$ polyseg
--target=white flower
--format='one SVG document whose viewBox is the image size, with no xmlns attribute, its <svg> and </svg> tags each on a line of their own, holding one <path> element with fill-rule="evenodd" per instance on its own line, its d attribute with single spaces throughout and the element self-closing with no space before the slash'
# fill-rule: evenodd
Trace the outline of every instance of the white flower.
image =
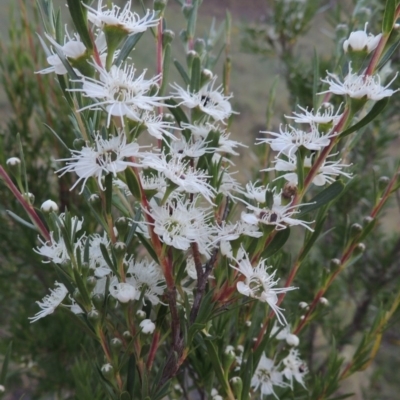
<svg viewBox="0 0 400 400">
<path fill-rule="evenodd" d="M 317 186 L 322 186 L 328 183 L 333 183 L 339 175 L 341 175 L 351 179 L 352 175 L 353 174 L 342 171 L 343 168 L 352 166 L 348 164 L 341 164 L 341 159 L 336 161 L 327 161 L 325 160 L 318 170 L 312 181 Z M 275 162 L 275 167 L 266 170 L 285 171 L 297 171 L 297 161 L 295 156 L 287 160 L 284 160 L 277 158 Z M 283 178 L 297 186 L 298 180 L 297 172 L 289 172 L 276 179 Z M 312 164 L 311 157 L 306 157 L 304 161 L 304 168 L 311 168 Z M 327 157 L 334 156 L 338 154 L 333 154 Z"/>
<path fill-rule="evenodd" d="M 228 100 L 233 96 L 224 96 L 222 86 L 222 84 L 214 90 L 213 87 L 217 79 L 216 75 L 211 81 L 207 83 L 196 93 L 191 93 L 188 87 L 187 91 L 176 84 L 171 85 L 176 91 L 172 93 L 177 99 L 181 100 L 180 105 L 183 105 L 191 109 L 198 107 L 201 111 L 210 116 L 217 121 L 222 121 L 229 117 L 233 112 L 230 104 Z"/>
<path fill-rule="evenodd" d="M 254 298 L 267 303 L 274 312 L 279 322 L 283 325 L 287 324 L 286 320 L 281 310 L 283 310 L 277 305 L 278 301 L 278 294 L 297 289 L 293 287 L 279 288 L 274 288 L 277 284 L 279 280 L 274 280 L 276 274 L 276 270 L 271 274 L 267 274 L 267 269 L 272 268 L 265 266 L 265 260 L 261 260 L 256 267 L 253 267 L 247 254 L 245 254 L 245 257 L 237 262 L 237 267 L 231 264 L 231 267 L 239 271 L 246 279 L 237 283 L 237 290 L 243 295 Z"/>
<path fill-rule="evenodd" d="M 327 124 L 331 123 L 335 126 L 343 114 L 339 114 L 340 110 L 340 106 L 334 115 L 334 108 L 332 104 L 328 103 L 323 103 L 317 110 L 314 115 L 313 110 L 309 111 L 305 108 L 298 106 L 302 111 L 302 113 L 293 112 L 294 117 L 290 116 L 284 116 L 289 119 L 293 119 L 297 123 L 306 123 L 311 125 L 316 124 Z"/>
<path fill-rule="evenodd" d="M 183 138 L 172 143 L 169 145 L 172 154 L 179 158 L 189 157 L 190 158 L 198 158 L 204 155 L 204 154 L 208 154 L 213 153 L 216 149 L 211 147 L 207 147 L 208 143 L 206 139 L 202 139 L 192 142 L 190 141 L 188 142 Z"/>
<path fill-rule="evenodd" d="M 212 200 L 215 196 L 214 189 L 205 181 L 210 177 L 201 170 L 191 167 L 189 161 L 183 161 L 180 156 L 175 155 L 169 158 L 164 153 L 160 154 L 149 153 L 147 157 L 143 159 L 142 165 L 145 167 L 149 167 L 160 172 L 168 179 L 176 185 L 178 191 L 195 194 L 201 194 L 209 203 L 213 204 Z"/>
<path fill-rule="evenodd" d="M 270 209 L 266 207 L 264 208 L 252 205 L 242 200 L 247 206 L 247 208 L 253 213 L 248 213 L 242 212 L 241 217 L 242 221 L 252 225 L 256 225 L 260 223 L 268 225 L 275 225 L 277 231 L 278 230 L 286 229 L 287 226 L 293 226 L 300 225 L 312 231 L 314 230 L 308 226 L 311 222 L 304 221 L 297 219 L 291 217 L 300 211 L 294 210 L 300 206 L 298 205 L 291 206 L 291 202 L 286 205 L 282 205 L 282 201 L 281 192 L 277 194 L 274 193 L 276 188 L 270 189 L 266 186 L 266 190 L 271 190 L 273 194 L 273 203 Z"/>
<path fill-rule="evenodd" d="M 321 134 L 318 130 L 315 124 L 310 124 L 310 131 L 304 131 L 293 127 L 289 125 L 283 130 L 281 124 L 279 133 L 271 132 L 260 132 L 263 133 L 268 133 L 274 137 L 272 138 L 259 138 L 257 144 L 266 143 L 270 145 L 272 150 L 277 151 L 279 156 L 282 153 L 290 157 L 302 146 L 311 151 L 318 151 L 329 145 L 331 138 L 335 137 L 338 133 Z"/>
<path fill-rule="evenodd" d="M 15 166 L 21 164 L 21 160 L 17 157 L 12 157 L 7 159 L 6 164 L 10 166 Z"/>
<path fill-rule="evenodd" d="M 371 34 L 367 35 L 366 30 L 368 22 L 367 24 L 366 22 L 364 30 L 359 30 L 351 33 L 348 39 L 343 42 L 343 48 L 346 53 L 349 51 L 361 51 L 366 50 L 368 54 L 375 49 L 378 45 L 382 35 L 381 33 L 375 36 Z"/>
<path fill-rule="evenodd" d="M 162 206 L 157 205 L 154 201 L 151 201 L 151 210 L 146 212 L 150 214 L 154 221 L 154 231 L 165 244 L 181 250 L 188 250 L 192 243 L 197 243 L 201 254 L 209 255 L 210 247 L 214 240 L 216 229 L 208 221 L 213 213 L 211 209 L 205 209 L 196 206 L 196 199 L 192 202 L 188 200 L 184 201 L 178 198 L 174 198 L 171 202 L 168 202 Z"/>
<path fill-rule="evenodd" d="M 91 177 L 97 178 L 99 187 L 104 190 L 101 180 L 103 173 L 112 173 L 115 177 L 117 173 L 125 170 L 127 166 L 141 166 L 137 162 L 124 160 L 127 159 L 141 157 L 140 146 L 135 142 L 126 144 L 126 136 L 122 133 L 116 136 L 104 140 L 100 134 L 96 134 L 93 144 L 88 144 L 80 150 L 71 150 L 72 157 L 58 160 L 59 161 L 67 161 L 67 165 L 55 172 L 62 172 L 60 176 L 68 172 L 75 172 L 79 178 L 71 188 L 71 190 L 83 179 L 83 183 L 80 193 L 82 193 L 87 180 Z"/>
<path fill-rule="evenodd" d="M 43 202 L 40 208 L 43 212 L 48 213 L 54 211 L 52 212 L 57 212 L 59 209 L 58 204 L 51 200 L 45 200 L 47 201 Z"/>
<path fill-rule="evenodd" d="M 156 86 L 160 76 L 156 76 L 149 80 L 144 80 L 145 70 L 140 76 L 135 79 L 135 74 L 136 70 L 133 65 L 129 65 L 125 64 L 118 67 L 114 64 L 108 71 L 95 64 L 92 64 L 100 75 L 100 81 L 89 77 L 82 77 L 82 88 L 69 89 L 72 91 L 82 92 L 84 96 L 97 100 L 93 103 L 78 110 L 92 109 L 97 110 L 103 106 L 108 113 L 107 126 L 109 126 L 112 116 L 120 117 L 122 124 L 124 125 L 123 117 L 125 116 L 130 119 L 140 121 L 142 112 L 147 111 L 152 111 L 154 107 L 163 105 L 162 101 L 166 97 L 149 96 L 148 94 L 151 89 Z"/>
<path fill-rule="evenodd" d="M 101 244 L 108 250 L 109 248 L 110 242 L 106 233 L 104 232 L 103 236 L 96 234 L 91 235 L 88 240 L 90 241 L 89 252 L 89 267 L 94 270 L 94 275 L 99 278 L 104 277 L 111 273 L 111 270 L 104 258 L 103 254 L 101 250 Z"/>
<path fill-rule="evenodd" d="M 155 191 L 156 192 L 154 196 L 155 197 L 162 199 L 168 186 L 166 181 L 164 175 L 160 175 L 160 176 L 153 174 L 145 174 L 141 170 L 139 174 L 141 180 L 142 188 L 145 190 L 151 191 Z"/>
<path fill-rule="evenodd" d="M 102 29 L 105 27 L 115 27 L 125 31 L 129 34 L 144 32 L 147 28 L 157 26 L 159 19 L 155 17 L 155 12 L 153 11 L 147 10 L 146 14 L 142 19 L 137 13 L 130 11 L 131 7 L 131 0 L 127 1 L 123 9 L 114 4 L 113 4 L 111 9 L 103 10 L 102 0 L 99 0 L 97 10 L 84 4 L 85 7 L 89 10 L 88 14 L 88 18 L 93 24 Z"/>
<path fill-rule="evenodd" d="M 31 323 L 35 322 L 41 318 L 53 313 L 55 310 L 61 303 L 67 295 L 68 291 L 64 284 L 55 282 L 56 289 L 50 289 L 51 294 L 47 295 L 43 298 L 42 302 L 37 301 L 37 303 L 42 310 L 36 313 L 34 317 L 28 317 Z"/>
<path fill-rule="evenodd" d="M 219 187 L 217 188 L 217 192 L 229 197 L 234 200 L 233 193 L 238 192 L 240 192 L 242 188 L 240 184 L 232 175 L 236 173 L 236 172 L 230 173 L 227 168 L 221 168 L 220 170 L 220 174 L 218 178 L 219 183 Z"/>
<path fill-rule="evenodd" d="M 318 94 L 329 93 L 333 93 L 339 95 L 347 95 L 351 98 L 360 99 L 364 98 L 376 101 L 386 97 L 392 96 L 397 90 L 388 89 L 391 83 L 397 78 L 397 73 L 395 76 L 385 87 L 381 86 L 381 79 L 379 75 L 368 75 L 353 73 L 350 65 L 349 72 L 342 83 L 337 75 L 327 72 L 328 76 L 326 79 L 321 80 L 329 85 L 329 89 Z"/>
<path fill-rule="evenodd" d="M 158 115 L 152 112 L 146 111 L 140 118 L 140 122 L 142 122 L 146 127 L 149 134 L 154 137 L 158 139 L 164 139 L 164 135 L 174 140 L 178 139 L 170 132 L 173 130 L 181 130 L 175 126 L 173 122 L 163 121 L 163 114 Z"/>
<path fill-rule="evenodd" d="M 163 294 L 166 287 L 165 281 L 164 277 L 160 268 L 154 261 L 148 262 L 147 260 L 143 260 L 139 262 L 134 262 L 132 258 L 129 262 L 127 273 L 133 275 L 135 282 L 135 286 L 140 293 L 144 291 L 144 297 L 150 301 L 153 305 L 157 305 L 160 302 L 159 297 Z"/>
<path fill-rule="evenodd" d="M 251 387 L 255 390 L 260 389 L 262 396 L 267 395 L 273 394 L 277 399 L 279 399 L 274 391 L 274 386 L 283 387 L 287 387 L 287 384 L 283 381 L 283 377 L 282 373 L 278 371 L 275 365 L 273 360 L 268 358 L 262 353 L 259 363 L 253 376 L 251 382 Z"/>
<path fill-rule="evenodd" d="M 117 277 L 113 277 L 110 282 L 109 290 L 111 295 L 121 303 L 126 303 L 132 300 L 138 299 L 140 294 L 137 289 L 135 285 L 135 280 L 128 278 L 126 282 L 119 282 Z"/>
<path fill-rule="evenodd" d="M 156 326 L 155 325 L 150 319 L 143 319 L 145 320 L 141 321 L 139 325 L 141 329 L 142 333 L 147 334 L 152 334 L 154 331 Z"/>
<path fill-rule="evenodd" d="M 293 378 L 305 388 L 306 388 L 304 382 L 303 378 L 305 374 L 307 374 L 308 370 L 307 366 L 298 356 L 299 353 L 298 350 L 292 348 L 290 351 L 288 356 L 282 360 L 284 367 L 282 372 L 285 377 L 290 381 L 290 386 L 293 390 Z"/>
</svg>

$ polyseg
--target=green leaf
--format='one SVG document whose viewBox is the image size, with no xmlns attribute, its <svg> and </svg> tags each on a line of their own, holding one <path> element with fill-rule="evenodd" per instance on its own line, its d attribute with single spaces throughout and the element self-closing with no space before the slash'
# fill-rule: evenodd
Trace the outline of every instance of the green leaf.
<svg viewBox="0 0 400 400">
<path fill-rule="evenodd" d="M 183 122 L 188 124 L 189 122 L 188 118 L 184 112 L 181 107 L 177 106 L 177 104 L 174 100 L 170 99 L 169 99 L 165 101 L 170 111 L 176 120 L 179 126 L 181 126 L 182 121 Z"/>
<path fill-rule="evenodd" d="M 102 243 L 100 243 L 100 249 L 103 257 L 110 269 L 115 273 L 117 273 L 117 272 L 116 268 L 109 255 L 107 247 Z"/>
<path fill-rule="evenodd" d="M 159 263 L 158 257 L 152 246 L 143 235 L 137 232 L 136 233 L 136 234 L 145 248 L 146 248 L 149 253 L 150 256 L 158 263 Z"/>
<path fill-rule="evenodd" d="M 84 44 L 87 49 L 91 51 L 93 50 L 93 45 L 92 41 L 86 22 L 86 14 L 84 9 L 80 1 L 72 0 L 67 0 L 68 6 L 69 11 L 74 24 L 77 31 L 80 36 L 80 38 Z"/>
<path fill-rule="evenodd" d="M 135 215 L 134 219 L 127 236 L 125 243 L 127 247 L 129 246 L 135 234 L 138 222 L 140 219 L 140 218 L 142 211 L 140 207 L 139 206 Z"/>
<path fill-rule="evenodd" d="M 391 30 L 392 31 L 395 20 L 396 4 L 396 0 L 386 0 L 386 5 L 383 18 L 382 25 L 382 31 L 384 35 L 390 34 Z"/>
<path fill-rule="evenodd" d="M 119 66 L 124 61 L 125 61 L 143 34 L 145 32 L 140 32 L 142 33 L 137 33 L 133 35 L 128 36 L 125 41 L 120 51 L 116 60 L 115 61 L 115 65 Z"/>
<path fill-rule="evenodd" d="M 129 358 L 128 366 L 127 377 L 126 389 L 132 399 L 134 398 L 134 389 L 136 373 L 136 362 L 135 357 L 132 353 Z"/>
<path fill-rule="evenodd" d="M 345 186 L 341 180 L 337 180 L 317 195 L 309 202 L 310 204 L 302 206 L 297 216 L 299 218 L 310 212 L 319 208 L 333 200 L 341 194 Z"/>
<path fill-rule="evenodd" d="M 262 258 L 264 259 L 270 257 L 282 248 L 287 241 L 290 235 L 290 228 L 288 227 L 285 229 L 277 231 L 274 237 L 266 249 L 262 252 L 261 257 Z"/>
<path fill-rule="evenodd" d="M 375 104 L 367 115 L 353 126 L 343 131 L 338 137 L 342 138 L 358 130 L 369 123 L 374 119 L 381 113 L 388 103 L 389 101 L 389 97 L 387 97 L 380 100 Z"/>
<path fill-rule="evenodd" d="M 314 48 L 313 67 L 313 106 L 316 111 L 318 107 L 317 100 L 319 96 L 317 96 L 318 86 L 320 82 L 319 71 L 319 60 L 316 48 Z"/>
<path fill-rule="evenodd" d="M 136 198 L 137 199 L 141 199 L 141 190 L 139 182 L 137 177 L 132 168 L 126 168 L 125 171 L 126 184 L 131 192 Z"/>
<path fill-rule="evenodd" d="M 243 362 L 242 366 L 241 371 L 243 386 L 241 399 L 244 400 L 248 400 L 250 395 L 250 387 L 251 381 L 253 374 L 253 354 L 251 351 L 250 353 L 245 364 Z M 243 375 L 242 373 L 243 370 Z"/>
<path fill-rule="evenodd" d="M 218 356 L 214 343 L 206 337 L 204 337 L 204 342 L 207 348 L 208 356 L 213 366 L 214 371 L 225 393 L 228 393 L 230 390 L 229 386 L 225 378 L 224 371 L 222 367 L 221 362 Z"/>
<path fill-rule="evenodd" d="M 8 367 L 10 360 L 12 349 L 12 342 L 10 342 L 8 346 L 5 354 L 3 363 L 0 376 L 0 384 L 4 386 L 5 386 L 6 377 L 7 375 Z"/>
<path fill-rule="evenodd" d="M 158 95 L 162 96 L 164 93 L 168 83 L 168 77 L 170 68 L 171 58 L 171 45 L 167 44 L 164 48 L 163 65 L 162 84 L 160 89 Z"/>
<path fill-rule="evenodd" d="M 196 93 L 198 92 L 200 88 L 201 76 L 201 61 L 199 56 L 195 56 L 193 59 L 191 71 L 190 90 L 191 93 Z"/>
<path fill-rule="evenodd" d="M 24 226 L 25 226 L 33 230 L 37 231 L 37 230 L 36 226 L 26 221 L 11 211 L 10 210 L 6 210 L 6 213 L 17 222 Z"/>
<path fill-rule="evenodd" d="M 190 84 L 190 79 L 185 70 L 183 66 L 179 63 L 180 62 L 176 59 L 173 60 L 175 67 L 176 67 L 184 82 L 186 86 L 189 86 Z"/>
</svg>

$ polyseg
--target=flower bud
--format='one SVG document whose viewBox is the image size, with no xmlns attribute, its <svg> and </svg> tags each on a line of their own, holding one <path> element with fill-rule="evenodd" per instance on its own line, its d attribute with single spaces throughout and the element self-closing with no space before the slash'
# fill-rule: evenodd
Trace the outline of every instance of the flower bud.
<svg viewBox="0 0 400 400">
<path fill-rule="evenodd" d="M 363 228 L 360 224 L 356 223 L 355 223 L 351 225 L 350 232 L 350 237 L 353 238 L 357 237 L 361 232 L 362 232 Z"/>
<path fill-rule="evenodd" d="M 4 385 L 0 385 L 0 393 L 4 393 L 5 391 L 5 386 Z"/>
<path fill-rule="evenodd" d="M 234 394 L 238 399 L 241 395 L 243 387 L 243 383 L 241 378 L 237 376 L 230 379 L 231 386 Z"/>
<path fill-rule="evenodd" d="M 97 279 L 93 276 L 89 276 L 86 280 L 86 285 L 89 292 L 93 290 L 97 282 Z"/>
<path fill-rule="evenodd" d="M 334 271 L 339 268 L 340 268 L 341 264 L 341 261 L 339 259 L 333 258 L 335 259 L 331 259 L 330 264 L 330 268 Z"/>
<path fill-rule="evenodd" d="M 201 86 L 203 86 L 213 78 L 213 74 L 211 70 L 207 69 L 203 69 L 201 72 Z"/>
<path fill-rule="evenodd" d="M 76 138 L 73 142 L 73 148 L 78 151 L 81 151 L 84 146 L 85 148 L 86 143 L 84 139 L 82 138 Z"/>
<path fill-rule="evenodd" d="M 167 113 L 163 114 L 163 121 L 170 122 L 175 122 L 175 118 L 174 117 L 171 113 Z"/>
<path fill-rule="evenodd" d="M 119 351 L 121 348 L 123 343 L 122 343 L 121 339 L 115 337 L 111 339 L 111 348 L 117 351 Z"/>
<path fill-rule="evenodd" d="M 321 297 L 319 300 L 319 303 L 323 306 L 328 306 L 329 304 L 328 298 L 327 300 L 325 297 Z"/>
<path fill-rule="evenodd" d="M 93 323 L 98 322 L 100 319 L 100 313 L 96 309 L 92 309 L 87 315 L 88 319 Z"/>
<path fill-rule="evenodd" d="M 108 364 L 105 364 L 101 367 L 101 371 L 105 378 L 109 379 L 113 376 L 114 370 L 113 366 L 111 364 L 107 363 Z"/>
<path fill-rule="evenodd" d="M 13 167 L 18 166 L 21 164 L 21 160 L 17 157 L 12 157 L 8 159 L 7 158 L 6 163 L 9 167 Z"/>
<path fill-rule="evenodd" d="M 132 338 L 132 334 L 128 331 L 124 331 L 122 335 L 123 335 L 123 337 L 127 340 L 131 340 Z"/>
<path fill-rule="evenodd" d="M 116 255 L 118 258 L 123 257 L 126 253 L 127 247 L 125 243 L 123 242 L 119 241 L 115 243 L 114 243 L 113 247 Z"/>
<path fill-rule="evenodd" d="M 291 182 L 286 182 L 284 185 L 282 192 L 282 195 L 283 199 L 287 200 L 291 200 L 297 193 L 297 185 Z"/>
<path fill-rule="evenodd" d="M 364 216 L 363 222 L 364 226 L 368 226 L 370 224 L 374 221 L 374 218 L 370 217 L 371 216 L 366 216 L 365 218 Z"/>
<path fill-rule="evenodd" d="M 94 305 L 97 309 L 101 309 L 103 306 L 105 297 L 104 294 L 100 293 L 94 293 L 91 298 Z"/>
<path fill-rule="evenodd" d="M 190 69 L 191 68 L 194 58 L 199 57 L 198 53 L 193 50 L 191 50 L 187 52 L 186 57 L 187 65 Z"/>
<path fill-rule="evenodd" d="M 155 325 L 150 319 L 144 319 L 139 325 L 141 329 L 141 332 L 145 334 L 152 334 L 154 331 L 156 326 Z"/>
<path fill-rule="evenodd" d="M 162 13 L 165 9 L 167 4 L 167 0 L 154 0 L 153 7 L 154 11 L 158 11 Z"/>
<path fill-rule="evenodd" d="M 229 369 L 234 361 L 235 361 L 236 357 L 235 351 L 233 346 L 229 345 L 225 348 L 225 350 L 223 356 L 223 368 L 225 371 L 229 370 Z"/>
<path fill-rule="evenodd" d="M 72 297 L 79 303 L 82 303 L 83 301 L 82 295 L 81 294 L 78 288 L 76 288 L 73 293 Z"/>
<path fill-rule="evenodd" d="M 383 176 L 379 178 L 378 183 L 379 188 L 381 191 L 385 190 L 390 181 L 390 178 L 386 176 Z"/>
<path fill-rule="evenodd" d="M 28 192 L 29 193 L 24 193 L 23 195 L 24 199 L 30 203 L 32 205 L 33 205 L 35 200 L 35 196 L 32 193 Z"/>
<path fill-rule="evenodd" d="M 286 337 L 286 341 L 289 346 L 296 347 L 299 345 L 299 340 L 298 336 L 297 336 L 293 334 L 288 334 Z"/>
<path fill-rule="evenodd" d="M 186 19 L 188 19 L 190 16 L 194 7 L 192 6 L 194 5 L 188 4 L 184 4 L 182 8 L 182 11 Z"/>
<path fill-rule="evenodd" d="M 43 202 L 40 208 L 42 212 L 46 213 L 57 212 L 59 209 L 58 205 L 53 201 L 51 200 L 45 200 L 47 201 Z"/>
<path fill-rule="evenodd" d="M 127 232 L 129 226 L 129 222 L 127 218 L 125 217 L 119 217 L 115 222 L 115 226 L 117 230 L 120 235 L 120 237 L 122 237 L 124 238 Z"/>
<path fill-rule="evenodd" d="M 171 30 L 167 29 L 163 31 L 162 36 L 162 44 L 164 48 L 166 45 L 171 43 L 175 37 L 175 33 Z"/>
<path fill-rule="evenodd" d="M 363 253 L 366 249 L 366 247 L 364 243 L 358 243 L 355 248 L 353 252 L 354 255 L 356 256 Z"/>
<path fill-rule="evenodd" d="M 202 54 L 204 52 L 206 45 L 205 40 L 201 38 L 197 38 L 194 42 L 194 49 L 197 53 Z"/>
<path fill-rule="evenodd" d="M 146 317 L 146 313 L 144 311 L 140 310 L 139 309 L 136 313 L 137 318 L 140 320 L 144 320 Z"/>
<path fill-rule="evenodd" d="M 299 306 L 300 309 L 308 309 L 309 307 L 308 303 L 304 302 L 300 302 L 298 306 Z"/>
<path fill-rule="evenodd" d="M 187 31 L 183 29 L 183 30 L 180 31 L 179 36 L 183 43 L 186 44 L 188 41 L 188 36 Z"/>
</svg>

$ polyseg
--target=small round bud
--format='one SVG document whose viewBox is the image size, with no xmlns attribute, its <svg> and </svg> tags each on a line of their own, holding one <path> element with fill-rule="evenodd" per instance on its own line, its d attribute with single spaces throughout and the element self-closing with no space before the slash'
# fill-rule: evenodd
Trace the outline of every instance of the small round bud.
<svg viewBox="0 0 400 400">
<path fill-rule="evenodd" d="M 90 270 L 90 266 L 88 262 L 82 262 L 81 267 L 82 271 L 85 272 L 89 271 Z M 90 272 L 91 274 L 95 271 L 91 270 Z"/>
<path fill-rule="evenodd" d="M 119 241 L 115 243 L 114 243 L 113 247 L 117 257 L 120 257 L 125 255 L 127 247 L 125 243 L 120 241 Z"/>
<path fill-rule="evenodd" d="M 83 299 L 81 294 L 78 288 L 77 287 L 74 291 L 72 296 L 78 303 L 82 303 Z"/>
<path fill-rule="evenodd" d="M 365 216 L 367 217 L 364 217 L 363 222 L 364 225 L 366 226 L 373 222 L 374 220 L 375 219 L 369 216 Z"/>
<path fill-rule="evenodd" d="M 340 267 L 341 265 L 341 261 L 339 259 L 333 258 L 335 259 L 331 259 L 330 263 L 330 267 L 334 270 Z"/>
<path fill-rule="evenodd" d="M 329 304 L 328 298 L 327 300 L 325 297 L 321 297 L 319 300 L 319 303 L 324 306 L 328 306 Z"/>
<path fill-rule="evenodd" d="M 289 346 L 296 347 L 299 345 L 299 340 L 298 336 L 297 336 L 293 334 L 288 334 L 286 337 L 286 341 Z"/>
<path fill-rule="evenodd" d="M 204 52 L 206 45 L 205 40 L 201 38 L 197 38 L 194 43 L 194 49 L 197 53 L 202 54 Z"/>
<path fill-rule="evenodd" d="M 6 160 L 6 164 L 11 167 L 13 167 L 17 166 L 21 164 L 21 160 L 17 157 L 12 157 Z"/>
<path fill-rule="evenodd" d="M 187 31 L 183 29 L 183 30 L 180 31 L 179 36 L 183 43 L 186 44 L 188 41 L 188 36 Z"/>
<path fill-rule="evenodd" d="M 144 320 L 146 317 L 146 313 L 144 311 L 140 310 L 139 309 L 136 313 L 137 318 L 140 320 Z"/>
<path fill-rule="evenodd" d="M 5 391 L 5 386 L 4 385 L 0 385 L 0 393 L 4 393 Z"/>
<path fill-rule="evenodd" d="M 358 243 L 355 248 L 354 250 L 354 254 L 357 255 L 361 254 L 362 253 L 366 250 L 366 247 L 364 243 Z"/>
<path fill-rule="evenodd" d="M 198 53 L 193 50 L 191 50 L 187 52 L 186 58 L 188 67 L 191 68 L 191 66 L 193 62 L 194 58 L 199 57 Z"/>
<path fill-rule="evenodd" d="M 53 212 L 57 212 L 59 209 L 58 205 L 53 201 L 51 200 L 45 200 L 47 201 L 43 202 L 40 208 L 42 212 L 47 213 Z"/>
<path fill-rule="evenodd" d="M 127 218 L 125 217 L 119 217 L 115 222 L 115 226 L 118 231 L 122 236 L 123 237 L 125 237 L 125 235 L 129 226 L 129 222 Z"/>
<path fill-rule="evenodd" d="M 309 307 L 308 304 L 309 303 L 304 302 L 300 302 L 299 305 L 298 305 L 300 309 L 307 309 Z"/>
<path fill-rule="evenodd" d="M 213 72 L 207 69 L 203 69 L 201 72 L 201 78 L 200 76 L 201 82 L 201 86 L 203 86 L 213 78 Z"/>
<path fill-rule="evenodd" d="M 182 8 L 182 11 L 185 17 L 186 18 L 188 19 L 191 15 L 191 13 L 193 9 L 193 5 L 189 4 L 184 4 Z"/>
<path fill-rule="evenodd" d="M 154 0 L 153 7 L 154 11 L 158 11 L 162 13 L 165 9 L 167 4 L 167 0 Z"/>
<path fill-rule="evenodd" d="M 302 321 L 305 319 L 305 315 L 301 315 L 300 318 L 301 322 Z"/>
<path fill-rule="evenodd" d="M 164 48 L 166 45 L 171 43 L 175 37 L 175 33 L 171 30 L 169 29 L 167 29 L 163 31 L 162 36 L 162 44 Z"/>
<path fill-rule="evenodd" d="M 28 192 L 29 193 L 24 193 L 23 196 L 25 199 L 26 200 L 32 205 L 33 205 L 35 200 L 35 196 L 32 193 Z"/>
<path fill-rule="evenodd" d="M 287 200 L 291 200 L 297 193 L 297 185 L 291 182 L 286 182 L 284 185 L 282 192 L 282 197 Z"/>
<path fill-rule="evenodd" d="M 128 340 L 132 339 L 132 334 L 128 331 L 124 331 L 123 334 L 122 334 L 125 339 Z"/>
<path fill-rule="evenodd" d="M 360 224 L 356 223 L 355 223 L 351 225 L 350 230 L 350 237 L 353 238 L 357 237 L 357 236 L 362 232 L 363 228 Z"/>
<path fill-rule="evenodd" d="M 155 325 L 150 319 L 144 319 L 139 325 L 141 329 L 141 332 L 145 334 L 152 334 L 154 331 L 156 326 Z"/>
<path fill-rule="evenodd" d="M 245 322 L 245 326 L 247 327 L 250 327 L 252 325 L 252 321 L 249 320 Z"/>
<path fill-rule="evenodd" d="M 237 352 L 240 354 L 244 352 L 244 346 L 242 345 L 238 345 L 236 348 Z"/>
<path fill-rule="evenodd" d="M 385 176 L 383 176 L 379 178 L 378 183 L 380 189 L 383 190 L 385 189 L 390 181 L 390 178 Z"/>
<path fill-rule="evenodd" d="M 73 142 L 73 148 L 78 151 L 81 151 L 84 146 L 85 148 L 86 143 L 84 139 L 82 138 L 76 138 Z"/>
<path fill-rule="evenodd" d="M 162 116 L 163 121 L 168 122 L 175 122 L 175 120 L 174 116 L 170 113 L 167 113 L 163 114 L 163 118 Z"/>
<path fill-rule="evenodd" d="M 101 293 L 94 293 L 91 298 L 94 305 L 97 309 L 101 309 L 104 303 L 105 295 Z"/>
<path fill-rule="evenodd" d="M 92 309 L 87 315 L 88 319 L 92 322 L 98 322 L 100 318 L 100 313 L 96 309 Z"/>
<path fill-rule="evenodd" d="M 114 369 L 112 365 L 108 363 L 106 364 L 105 364 L 101 367 L 101 371 L 103 375 L 107 378 L 111 378 L 113 375 L 113 371 Z"/>
<path fill-rule="evenodd" d="M 241 378 L 237 376 L 232 378 L 231 377 L 230 382 L 234 393 L 237 397 L 241 395 L 243 387 L 243 383 Z"/>
<path fill-rule="evenodd" d="M 122 346 L 123 343 L 122 343 L 121 339 L 117 338 L 112 338 L 110 343 L 112 348 L 115 350 L 120 350 Z"/>
<path fill-rule="evenodd" d="M 97 279 L 93 276 L 89 276 L 86 280 L 86 285 L 89 291 L 92 291 L 94 288 L 97 282 Z"/>
</svg>

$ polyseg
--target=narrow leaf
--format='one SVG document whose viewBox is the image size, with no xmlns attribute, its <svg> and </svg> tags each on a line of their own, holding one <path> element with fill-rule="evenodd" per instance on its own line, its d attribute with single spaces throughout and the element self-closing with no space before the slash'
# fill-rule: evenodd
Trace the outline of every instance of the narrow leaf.
<svg viewBox="0 0 400 400">
<path fill-rule="evenodd" d="M 0 377 L 0 384 L 4 386 L 5 386 L 5 382 L 6 378 L 11 355 L 12 349 L 12 342 L 10 342 L 8 346 L 5 354 L 1 372 Z"/>
<path fill-rule="evenodd" d="M 384 35 L 388 34 L 392 31 L 394 23 L 396 8 L 396 0 L 386 0 L 386 5 L 383 18 L 382 25 L 382 30 Z"/>
<path fill-rule="evenodd" d="M 264 259 L 270 257 L 282 248 L 287 241 L 290 235 L 290 229 L 288 226 L 287 228 L 282 230 L 278 231 L 277 232 L 272 240 L 268 246 L 263 252 L 260 257 Z"/>
<path fill-rule="evenodd" d="M 124 61 L 125 61 L 143 34 L 143 32 L 142 32 L 127 37 L 121 49 L 115 62 L 115 65 L 119 66 Z"/>
<path fill-rule="evenodd" d="M 11 211 L 10 210 L 6 210 L 6 213 L 12 218 L 16 221 L 25 226 L 33 230 L 37 231 L 36 226 L 26 221 Z"/>
<path fill-rule="evenodd" d="M 85 14 L 83 7 L 80 1 L 72 0 L 67 0 L 68 6 L 69 11 L 74 24 L 76 29 L 80 36 L 80 38 L 88 50 L 93 50 L 93 45 L 91 37 L 87 26 Z"/>
</svg>

